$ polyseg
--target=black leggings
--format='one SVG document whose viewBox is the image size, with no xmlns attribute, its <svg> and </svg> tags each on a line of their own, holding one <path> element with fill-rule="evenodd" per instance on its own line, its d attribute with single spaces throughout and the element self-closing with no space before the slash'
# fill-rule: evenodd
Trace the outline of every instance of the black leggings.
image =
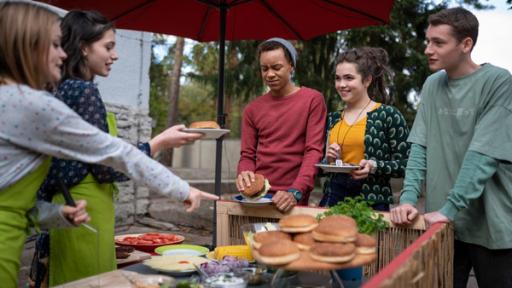
<svg viewBox="0 0 512 288">
<path fill-rule="evenodd" d="M 505 249 L 493 250 L 477 245 L 455 240 L 454 263 L 454 288 L 466 288 L 469 275 L 471 268 L 473 267 L 479 288 L 512 288 L 512 249 Z"/>
</svg>

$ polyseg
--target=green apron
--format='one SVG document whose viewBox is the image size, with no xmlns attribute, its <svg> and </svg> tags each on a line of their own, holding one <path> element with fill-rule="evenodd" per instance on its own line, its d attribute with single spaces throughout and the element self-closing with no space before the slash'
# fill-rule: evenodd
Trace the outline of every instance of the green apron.
<svg viewBox="0 0 512 288">
<path fill-rule="evenodd" d="M 51 162 L 49 157 L 35 170 L 28 174 L 11 186 L 0 191 L 0 287 L 12 288 L 17 287 L 17 281 L 20 264 L 20 259 L 27 235 L 29 224 L 26 214 L 35 204 L 37 191 L 46 177 Z"/>
<path fill-rule="evenodd" d="M 114 238 L 115 228 L 115 217 L 114 194 L 116 190 L 114 184 L 101 184 L 96 181 L 90 172 L 81 182 L 70 188 L 70 193 L 75 200 L 87 200 L 87 211 L 92 220 L 88 224 L 97 229 L 98 235 L 82 226 L 70 229 L 50 229 L 49 276 L 49 287 L 117 269 Z M 117 130 L 114 113 L 107 113 L 107 121 L 111 136 L 117 136 Z M 62 194 L 56 194 L 53 198 L 53 203 L 65 203 Z"/>
</svg>

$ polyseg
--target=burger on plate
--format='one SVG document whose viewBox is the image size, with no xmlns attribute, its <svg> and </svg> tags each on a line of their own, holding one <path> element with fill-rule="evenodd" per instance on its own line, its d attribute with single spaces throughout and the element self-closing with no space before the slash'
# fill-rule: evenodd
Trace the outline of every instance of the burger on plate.
<svg viewBox="0 0 512 288">
<path fill-rule="evenodd" d="M 317 243 L 312 246 L 309 252 L 311 257 L 312 258 L 317 261 L 331 263 L 342 263 L 351 261 L 355 257 L 356 253 L 356 248 L 354 244 L 350 243 Z"/>
<path fill-rule="evenodd" d="M 259 232 L 255 234 L 254 234 L 253 238 L 252 245 L 255 249 L 259 249 L 263 244 L 276 241 L 287 240 L 291 240 L 291 236 L 290 235 L 280 231 L 265 231 L 263 232 Z"/>
<path fill-rule="evenodd" d="M 358 231 L 357 224 L 353 218 L 347 216 L 341 215 L 336 215 L 334 216 L 329 216 L 322 219 L 317 227 L 313 230 L 312 234 L 315 240 L 323 242 L 344 242 L 342 243 L 352 242 L 356 241 Z"/>
<path fill-rule="evenodd" d="M 256 200 L 266 195 L 268 191 L 269 191 L 271 187 L 268 180 L 263 175 L 259 174 L 255 174 L 255 181 L 251 183 L 251 185 L 247 187 L 246 187 L 241 191 L 241 195 L 245 198 L 249 200 Z"/>
<path fill-rule="evenodd" d="M 189 128 L 196 129 L 220 129 L 220 126 L 214 121 L 198 121 L 190 123 Z"/>
<path fill-rule="evenodd" d="M 300 257 L 300 253 L 299 249 L 295 243 L 290 240 L 281 240 L 279 241 L 275 241 L 263 244 L 257 252 L 259 256 L 259 260 L 265 264 L 270 265 L 284 265 L 296 260 Z"/>
<path fill-rule="evenodd" d="M 311 215 L 305 214 L 298 214 L 294 215 L 289 215 L 284 217 L 280 219 L 279 224 L 280 230 L 289 233 L 303 233 L 311 231 L 317 227 L 318 223 L 315 217 Z"/>
</svg>

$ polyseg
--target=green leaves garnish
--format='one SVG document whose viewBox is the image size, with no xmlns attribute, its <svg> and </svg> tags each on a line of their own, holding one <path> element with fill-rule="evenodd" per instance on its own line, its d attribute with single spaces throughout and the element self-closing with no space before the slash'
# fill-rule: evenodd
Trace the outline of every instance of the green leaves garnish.
<svg viewBox="0 0 512 288">
<path fill-rule="evenodd" d="M 344 200 L 331 207 L 326 211 L 316 216 L 319 220 L 327 216 L 336 215 L 345 215 L 353 218 L 357 222 L 359 233 L 368 234 L 373 234 L 379 231 L 384 230 L 389 227 L 388 223 L 383 217 L 383 215 L 376 212 L 371 208 L 372 202 L 366 200 L 360 196 L 354 197 L 356 198 L 345 197 Z"/>
</svg>

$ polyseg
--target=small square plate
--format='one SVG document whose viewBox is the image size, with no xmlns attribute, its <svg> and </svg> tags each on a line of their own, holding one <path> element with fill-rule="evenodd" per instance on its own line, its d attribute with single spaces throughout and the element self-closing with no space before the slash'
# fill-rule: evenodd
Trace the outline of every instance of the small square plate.
<svg viewBox="0 0 512 288">
<path fill-rule="evenodd" d="M 186 128 L 180 131 L 182 131 L 188 133 L 199 133 L 204 135 L 205 136 L 200 139 L 217 139 L 226 134 L 230 132 L 230 130 L 228 129 L 215 129 L 195 128 Z"/>
</svg>

